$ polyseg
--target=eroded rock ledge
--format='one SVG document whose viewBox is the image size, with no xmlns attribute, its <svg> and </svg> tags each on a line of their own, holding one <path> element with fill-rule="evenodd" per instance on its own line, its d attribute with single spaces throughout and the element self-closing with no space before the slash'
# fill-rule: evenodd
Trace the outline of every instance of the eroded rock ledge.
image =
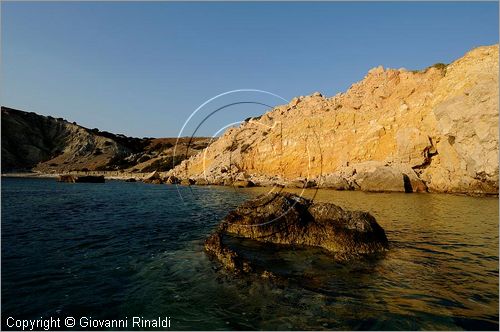
<svg viewBox="0 0 500 332">
<path fill-rule="evenodd" d="M 205 242 L 205 250 L 214 257 L 228 270 L 236 272 L 256 272 L 265 277 L 269 277 L 273 274 L 266 270 L 256 270 L 253 264 L 239 255 L 237 251 L 226 245 L 224 239 L 228 236 L 252 239 L 262 242 L 297 247 L 313 246 L 323 248 L 337 261 L 343 261 L 383 251 L 388 248 L 388 241 L 384 231 L 371 214 L 360 211 L 348 211 L 330 203 L 317 203 L 293 194 L 285 193 L 273 193 L 275 194 L 262 195 L 243 204 L 226 216 L 217 229 Z"/>
</svg>

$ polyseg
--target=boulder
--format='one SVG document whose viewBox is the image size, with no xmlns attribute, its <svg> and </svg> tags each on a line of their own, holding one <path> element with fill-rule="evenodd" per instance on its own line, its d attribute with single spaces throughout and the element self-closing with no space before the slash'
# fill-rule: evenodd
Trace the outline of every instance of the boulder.
<svg viewBox="0 0 500 332">
<path fill-rule="evenodd" d="M 160 174 L 156 171 L 155 171 L 151 173 L 142 180 L 144 183 L 155 184 L 162 184 L 163 182 L 163 181 L 160 176 Z"/>
<path fill-rule="evenodd" d="M 180 185 L 187 186 L 194 185 L 195 183 L 196 182 L 192 179 L 183 179 L 180 181 Z"/>
<path fill-rule="evenodd" d="M 316 186 L 316 182 L 312 180 L 302 179 L 296 179 L 286 183 L 286 187 L 293 188 L 312 188 Z"/>
<path fill-rule="evenodd" d="M 129 178 L 125 179 L 125 182 L 136 182 L 136 179 L 134 178 Z"/>
<path fill-rule="evenodd" d="M 247 180 L 238 180 L 236 181 L 235 181 L 231 184 L 235 187 L 241 188 L 248 187 L 253 187 L 254 185 L 255 184 L 251 181 Z"/>
<path fill-rule="evenodd" d="M 195 180 L 195 184 L 198 185 L 209 185 L 209 183 L 206 179 L 202 178 L 199 178 Z"/>
<path fill-rule="evenodd" d="M 154 171 L 147 176 L 144 178 L 148 180 L 159 179 L 160 177 L 159 173 L 156 171 Z"/>
<path fill-rule="evenodd" d="M 179 179 L 177 177 L 173 176 L 169 176 L 166 180 L 165 182 L 168 184 L 175 184 L 179 183 Z"/>
<path fill-rule="evenodd" d="M 224 179 L 220 177 L 211 177 L 213 178 L 209 179 L 209 183 L 215 185 L 222 185 L 220 186 L 224 185 Z"/>
<path fill-rule="evenodd" d="M 270 195 L 262 195 L 243 204 L 233 211 L 229 213 L 219 226 L 218 230 L 205 241 L 205 250 L 219 261 L 225 268 L 238 272 L 246 272 L 252 270 L 252 262 L 240 259 L 238 253 L 224 244 L 224 236 L 230 236 L 241 238 L 247 238 L 262 242 L 297 247 L 309 246 L 322 248 L 332 255 L 333 259 L 342 261 L 383 251 L 388 248 L 388 241 L 384 231 L 371 214 L 359 211 L 347 211 L 338 206 L 328 203 L 317 203 L 293 194 L 285 193 L 277 193 Z"/>
<path fill-rule="evenodd" d="M 423 192 L 427 190 L 426 186 L 418 177 L 411 167 L 407 165 L 387 165 L 377 162 L 366 162 L 354 166 L 355 170 L 354 175 L 352 179 L 357 187 L 358 186 L 360 190 L 372 192 L 405 192 L 409 193 L 414 192 Z"/>
<path fill-rule="evenodd" d="M 348 182 L 345 178 L 338 174 L 334 173 L 330 174 L 328 174 L 320 177 L 318 180 L 318 187 L 324 189 L 344 190 L 348 190 L 352 189 Z"/>
</svg>

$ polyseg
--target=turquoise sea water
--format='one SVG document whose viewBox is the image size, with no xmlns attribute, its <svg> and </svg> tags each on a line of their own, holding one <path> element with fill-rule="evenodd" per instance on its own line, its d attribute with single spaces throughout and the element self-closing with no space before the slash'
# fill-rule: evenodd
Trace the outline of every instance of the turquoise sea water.
<svg viewBox="0 0 500 332">
<path fill-rule="evenodd" d="M 229 210 L 265 189 L 237 189 L 222 187 L 179 187 L 182 200 L 175 186 L 109 181 L 104 184 L 64 184 L 51 179 L 2 178 L 2 230 L 1 296 L 2 327 L 7 329 L 6 320 L 10 316 L 20 319 L 47 317 L 91 317 L 95 319 L 121 319 L 134 316 L 150 318 L 170 316 L 172 330 L 243 329 L 485 329 L 498 330 L 498 199 L 426 194 L 371 194 L 359 192 L 307 191 L 306 195 L 347 208 L 369 210 L 386 230 L 391 248 L 385 255 L 338 265 L 319 250 L 279 250 L 261 247 L 250 241 L 240 243 L 246 254 L 288 278 L 288 285 L 279 285 L 254 277 L 232 277 L 219 270 L 203 251 L 203 241 Z"/>
</svg>

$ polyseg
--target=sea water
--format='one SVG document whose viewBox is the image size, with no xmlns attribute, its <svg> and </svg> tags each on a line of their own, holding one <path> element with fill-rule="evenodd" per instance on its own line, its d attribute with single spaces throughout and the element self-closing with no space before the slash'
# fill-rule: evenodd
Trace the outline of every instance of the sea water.
<svg viewBox="0 0 500 332">
<path fill-rule="evenodd" d="M 288 249 L 270 250 L 250 242 L 240 241 L 245 254 L 287 279 L 286 285 L 253 276 L 233 276 L 224 271 L 203 252 L 203 242 L 227 213 L 244 201 L 268 190 L 263 188 L 239 189 L 227 187 L 183 187 L 109 181 L 104 184 L 75 184 L 59 183 L 52 179 L 2 178 L 1 261 L 2 328 L 6 329 L 9 316 L 16 320 L 61 319 L 73 318 L 77 329 L 81 320 L 98 324 L 115 320 L 128 321 L 127 329 L 160 329 L 149 326 L 131 326 L 134 318 L 145 321 L 168 321 L 172 330 L 251 329 L 387 329 L 498 329 L 498 288 L 499 284 L 498 245 L 498 198 L 457 196 L 441 194 L 418 194 L 345 192 L 308 190 L 302 194 L 317 200 L 332 202 L 345 208 L 369 211 L 386 231 L 391 247 L 385 254 L 340 264 L 319 249 Z M 115 326 L 97 325 L 101 329 L 121 329 Z"/>
</svg>

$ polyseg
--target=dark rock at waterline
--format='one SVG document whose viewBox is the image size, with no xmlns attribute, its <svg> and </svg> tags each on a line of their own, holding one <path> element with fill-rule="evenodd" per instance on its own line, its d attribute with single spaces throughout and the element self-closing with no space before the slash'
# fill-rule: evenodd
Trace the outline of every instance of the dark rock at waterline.
<svg viewBox="0 0 500 332">
<path fill-rule="evenodd" d="M 286 183 L 286 187 L 293 188 L 311 188 L 316 187 L 316 182 L 311 180 L 296 179 Z"/>
<path fill-rule="evenodd" d="M 58 182 L 75 183 L 103 183 L 106 181 L 105 180 L 104 176 L 86 176 L 66 175 L 60 175 L 58 178 Z"/>
<path fill-rule="evenodd" d="M 169 184 L 178 184 L 180 182 L 178 178 L 174 176 L 170 176 L 166 179 L 166 183 Z"/>
<path fill-rule="evenodd" d="M 196 185 L 209 185 L 209 183 L 206 179 L 202 178 L 198 178 L 200 179 L 196 179 L 195 182 Z"/>
<path fill-rule="evenodd" d="M 187 186 L 193 185 L 195 184 L 195 180 L 191 179 L 184 179 L 180 180 L 180 185 Z"/>
<path fill-rule="evenodd" d="M 246 180 L 238 180 L 233 182 L 232 181 L 232 186 L 240 188 L 251 187 L 255 186 L 255 185 L 252 181 Z"/>
<path fill-rule="evenodd" d="M 386 250 L 388 246 L 388 241 L 384 231 L 371 214 L 360 211 L 348 211 L 329 203 L 316 203 L 310 200 L 289 193 L 277 193 L 270 195 L 262 195 L 241 205 L 235 210 L 229 213 L 219 226 L 218 230 L 205 241 L 205 250 L 219 261 L 223 266 L 229 270 L 240 272 L 249 272 L 253 270 L 252 263 L 240 257 L 236 251 L 224 245 L 224 236 L 230 236 L 253 239 L 265 243 L 269 243 L 299 247 L 309 246 L 322 248 L 331 254 L 334 259 L 342 261 Z"/>
<path fill-rule="evenodd" d="M 143 181 L 144 183 L 153 184 L 162 184 L 164 183 L 163 179 L 159 178 L 154 178 L 152 179 L 144 179 Z"/>
<path fill-rule="evenodd" d="M 162 184 L 163 182 L 163 180 L 161 178 L 159 173 L 155 171 L 151 173 L 141 181 L 145 182 L 143 183 L 154 184 Z"/>
<path fill-rule="evenodd" d="M 134 178 L 129 178 L 124 181 L 126 182 L 136 182 L 136 179 Z"/>
</svg>

